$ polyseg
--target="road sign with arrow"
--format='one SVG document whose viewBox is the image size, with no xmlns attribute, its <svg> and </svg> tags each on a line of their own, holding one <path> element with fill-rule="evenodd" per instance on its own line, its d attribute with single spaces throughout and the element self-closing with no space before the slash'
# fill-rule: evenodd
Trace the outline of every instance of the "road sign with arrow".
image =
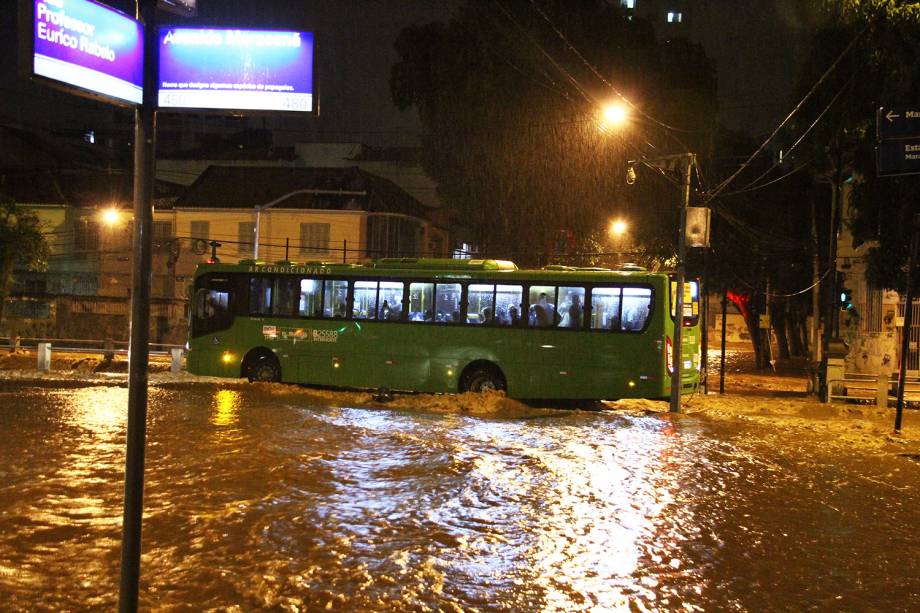
<svg viewBox="0 0 920 613">
<path fill-rule="evenodd" d="M 920 104 L 908 107 L 879 107 L 877 114 L 877 167 L 879 176 L 884 176 L 920 173 Z"/>
</svg>

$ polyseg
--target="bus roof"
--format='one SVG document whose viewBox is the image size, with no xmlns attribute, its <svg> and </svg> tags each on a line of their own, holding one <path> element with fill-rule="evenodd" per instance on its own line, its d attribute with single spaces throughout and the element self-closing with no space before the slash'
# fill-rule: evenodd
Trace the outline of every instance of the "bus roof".
<svg viewBox="0 0 920 613">
<path fill-rule="evenodd" d="M 520 269 L 512 261 L 491 259 L 402 258 L 383 258 L 363 264 L 319 261 L 294 262 L 282 261 L 273 263 L 248 259 L 233 263 L 203 263 L 198 266 L 195 276 L 210 272 L 252 272 L 272 274 L 309 274 L 332 275 L 344 273 L 350 276 L 368 273 L 374 276 L 404 275 L 411 276 L 423 276 L 427 273 L 437 275 L 471 277 L 487 276 L 479 273 L 499 273 L 503 276 L 553 279 L 570 278 L 576 276 L 588 278 L 606 277 L 612 274 L 627 277 L 650 277 L 665 273 L 653 273 L 642 267 L 634 264 L 624 264 L 615 269 L 596 267 L 577 267 L 561 265 L 549 265 L 539 269 Z"/>
</svg>

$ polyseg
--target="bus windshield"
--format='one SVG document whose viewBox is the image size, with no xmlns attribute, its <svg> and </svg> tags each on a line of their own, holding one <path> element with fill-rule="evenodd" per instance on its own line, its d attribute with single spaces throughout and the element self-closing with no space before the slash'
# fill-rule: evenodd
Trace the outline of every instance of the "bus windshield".
<svg viewBox="0 0 920 613">
<path fill-rule="evenodd" d="M 699 319 L 700 310 L 699 305 L 699 283 L 695 280 L 686 280 L 683 286 L 683 296 L 684 326 L 690 326 L 695 325 Z M 670 285 L 670 313 L 672 320 L 675 318 L 676 300 L 676 281 L 671 280 Z"/>
</svg>

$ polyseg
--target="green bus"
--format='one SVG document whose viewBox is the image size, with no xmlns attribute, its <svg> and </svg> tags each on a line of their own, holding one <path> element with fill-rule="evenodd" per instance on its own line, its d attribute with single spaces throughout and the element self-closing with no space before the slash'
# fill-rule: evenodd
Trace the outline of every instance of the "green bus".
<svg viewBox="0 0 920 613">
<path fill-rule="evenodd" d="M 668 398 L 673 370 L 671 362 L 676 284 L 669 275 L 630 265 L 618 270 L 556 266 L 524 271 L 506 260 L 387 258 L 365 265 L 320 262 L 272 264 L 243 259 L 239 264 L 201 264 L 194 280 L 187 369 L 193 374 L 340 387 L 443 393 L 499 389 L 518 399 L 571 399 Z M 696 391 L 700 377 L 699 285 L 693 280 L 685 284 L 681 393 Z"/>
</svg>

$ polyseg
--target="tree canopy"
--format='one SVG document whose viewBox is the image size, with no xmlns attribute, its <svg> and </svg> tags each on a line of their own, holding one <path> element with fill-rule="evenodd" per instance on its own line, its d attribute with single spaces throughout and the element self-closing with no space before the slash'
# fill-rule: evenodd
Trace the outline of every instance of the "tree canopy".
<svg viewBox="0 0 920 613">
<path fill-rule="evenodd" d="M 842 173 L 844 180 L 851 170 L 854 177 L 852 204 L 855 215 L 850 223 L 856 243 L 874 242 L 867 255 L 869 280 L 877 287 L 903 289 L 904 277 L 902 269 L 907 257 L 911 219 L 920 209 L 916 196 L 920 183 L 917 176 L 878 177 L 876 166 L 876 112 L 879 107 L 905 106 L 920 103 L 920 64 L 916 59 L 920 54 L 920 4 L 888 0 L 826 0 L 825 5 L 832 21 L 815 36 L 811 61 L 803 74 L 802 90 L 814 82 L 837 58 L 841 61 L 806 107 L 804 116 L 815 116 L 823 107 L 828 109 L 811 135 L 811 154 L 822 163 L 814 171 L 815 180 L 834 182 L 833 174 Z"/>
<path fill-rule="evenodd" d="M 13 274 L 16 268 L 27 268 L 33 270 L 42 270 L 46 264 L 49 249 L 41 229 L 38 217 L 34 214 L 24 210 L 8 199 L 0 197 L 0 319 L 2 319 L 5 301 L 13 278 Z"/>
<path fill-rule="evenodd" d="M 682 41 L 656 42 L 649 22 L 627 19 L 618 4 L 600 0 L 509 0 L 497 3 L 486 0 L 468 0 L 453 20 L 403 29 L 395 44 L 400 59 L 391 72 L 391 93 L 400 109 L 416 108 L 421 118 L 426 171 L 438 182 L 441 199 L 457 212 L 471 239 L 490 254 L 510 256 L 525 262 L 536 253 L 593 250 L 604 245 L 609 221 L 616 216 L 629 217 L 632 241 L 646 246 L 649 257 L 666 258 L 673 254 L 679 192 L 667 180 L 649 173 L 634 186 L 625 184 L 626 160 L 704 149 L 714 123 L 715 81 L 711 64 L 700 47 Z M 604 128 L 599 116 L 603 103 L 618 99 L 620 93 L 634 103 L 630 125 L 622 130 Z M 691 126 L 692 132 L 669 129 Z"/>
</svg>

